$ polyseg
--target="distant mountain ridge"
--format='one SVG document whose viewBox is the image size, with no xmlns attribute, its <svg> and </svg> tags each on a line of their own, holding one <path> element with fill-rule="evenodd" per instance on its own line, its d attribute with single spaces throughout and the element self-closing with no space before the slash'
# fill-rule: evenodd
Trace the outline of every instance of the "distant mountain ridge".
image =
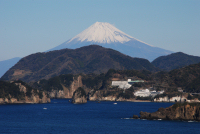
<svg viewBox="0 0 200 134">
<path fill-rule="evenodd" d="M 92 25 L 79 34 L 60 45 L 56 47 L 49 50 L 49 51 L 58 50 L 66 48 L 74 49 L 79 48 L 83 46 L 87 46 L 92 44 L 96 44 L 104 47 L 113 49 L 130 56 L 133 57 L 144 58 L 150 60 L 148 61 L 152 61 L 156 58 L 160 56 L 167 55 L 172 53 L 172 51 L 162 49 L 162 48 L 155 47 L 137 39 L 121 31 L 112 25 L 108 23 L 104 22 L 96 22 L 96 23 Z"/>
<path fill-rule="evenodd" d="M 7 71 L 5 75 L 1 78 L 4 80 L 14 80 L 18 79 L 22 80 L 26 82 L 32 81 L 36 81 L 42 79 L 48 79 L 52 77 L 57 75 L 64 74 L 93 73 L 97 74 L 107 72 L 110 68 L 119 70 L 128 69 L 146 70 L 153 71 L 159 70 L 155 67 L 146 59 L 134 58 L 125 55 L 117 51 L 96 45 L 91 45 L 83 47 L 74 50 L 72 49 L 64 49 L 55 51 L 51 51 L 46 53 L 38 53 L 30 55 L 21 59 L 17 64 Z"/>
<path fill-rule="evenodd" d="M 7 70 L 16 64 L 21 58 L 17 57 L 15 58 L 13 58 L 8 60 L 0 61 L 0 77 L 1 77 L 5 74 Z"/>
<path fill-rule="evenodd" d="M 155 47 L 137 39 L 121 31 L 112 25 L 108 23 L 104 22 L 97 22 L 79 34 L 65 42 L 58 46 L 47 51 L 45 52 L 56 50 L 66 49 L 66 48 L 70 49 L 74 49 L 89 45 L 96 44 L 102 46 L 106 48 L 110 48 L 118 51 L 129 56 L 134 57 L 148 59 L 149 61 L 153 61 L 157 57 L 170 54 L 172 51 L 165 50 L 161 48 Z M 6 60 L 0 62 L 0 77 L 11 67 L 18 62 L 20 58 L 19 58 L 13 62 L 13 59 Z"/>
<path fill-rule="evenodd" d="M 166 56 L 162 56 L 155 59 L 152 63 L 154 66 L 164 70 L 169 71 L 175 69 L 176 69 L 187 66 L 192 64 L 196 64 L 200 62 L 200 57 L 196 56 L 189 55 L 181 52 L 176 52 L 178 53 L 174 53 Z"/>
<path fill-rule="evenodd" d="M 171 71 L 167 74 L 169 74 L 168 80 L 167 80 L 170 85 L 172 86 L 176 85 L 178 87 L 183 87 L 185 90 L 187 92 L 200 93 L 200 63 L 196 64 L 193 64 L 179 69 L 175 69 Z"/>
</svg>

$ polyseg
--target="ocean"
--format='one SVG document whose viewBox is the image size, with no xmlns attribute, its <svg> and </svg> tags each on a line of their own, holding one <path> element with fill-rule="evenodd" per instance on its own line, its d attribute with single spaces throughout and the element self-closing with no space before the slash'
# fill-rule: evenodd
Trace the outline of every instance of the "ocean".
<svg viewBox="0 0 200 134">
<path fill-rule="evenodd" d="M 140 111 L 154 112 L 158 110 L 158 108 L 171 106 L 174 103 L 164 103 L 142 102 L 116 102 L 117 104 L 114 102 L 105 101 L 98 103 L 94 101 L 90 101 L 85 104 L 71 104 L 68 99 L 52 99 L 51 103 L 45 104 L 18 104 L 0 105 L 0 134 L 8 133 L 17 134 L 74 134 L 120 134 L 136 133 L 143 134 L 167 134 L 172 133 L 191 134 L 189 133 L 195 134 L 200 133 L 200 122 L 173 121 L 157 120 L 150 120 L 130 119 L 134 114 L 138 116 Z"/>
</svg>

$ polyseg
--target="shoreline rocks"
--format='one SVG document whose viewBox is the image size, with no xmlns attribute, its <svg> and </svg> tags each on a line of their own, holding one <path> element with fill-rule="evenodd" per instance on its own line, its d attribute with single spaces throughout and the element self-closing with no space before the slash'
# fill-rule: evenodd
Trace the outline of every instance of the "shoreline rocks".
<svg viewBox="0 0 200 134">
<path fill-rule="evenodd" d="M 47 103 L 51 102 L 50 98 L 49 97 L 45 91 L 43 91 L 35 89 L 32 88 L 25 83 L 21 81 L 17 81 L 11 82 L 0 81 L 1 87 L 0 104 L 19 104 L 36 103 Z"/>
<path fill-rule="evenodd" d="M 140 114 L 140 119 L 145 119 L 152 120 L 156 119 L 167 120 L 174 120 L 191 121 L 200 121 L 200 104 L 198 103 L 177 103 L 167 108 L 159 108 L 158 111 L 152 113 L 144 112 L 141 111 Z M 133 117 L 134 119 L 138 119 L 137 116 L 134 115 Z"/>
</svg>

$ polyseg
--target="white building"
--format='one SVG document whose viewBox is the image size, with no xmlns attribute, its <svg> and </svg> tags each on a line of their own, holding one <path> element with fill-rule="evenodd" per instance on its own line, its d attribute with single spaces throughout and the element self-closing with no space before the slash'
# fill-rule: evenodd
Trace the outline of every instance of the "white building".
<svg viewBox="0 0 200 134">
<path fill-rule="evenodd" d="M 150 93 L 149 89 L 144 89 L 146 90 L 140 90 L 135 92 L 134 94 L 135 96 L 146 97 L 150 96 L 151 93 Z"/>
<path fill-rule="evenodd" d="M 151 93 L 150 96 L 155 97 L 157 95 L 165 93 L 164 92 L 164 90 L 160 91 L 158 91 L 158 92 L 154 90 L 154 91 L 149 92 Z"/>
<path fill-rule="evenodd" d="M 154 97 L 159 94 L 163 94 L 165 92 L 163 91 L 156 92 L 155 90 L 151 91 L 148 89 L 144 89 L 142 90 L 137 91 L 133 94 L 136 96 L 145 97 L 149 97 L 150 96 Z"/>
<path fill-rule="evenodd" d="M 131 84 L 128 83 L 128 81 L 112 81 L 112 86 L 119 86 L 119 88 L 123 89 L 127 89 L 131 87 Z"/>
<path fill-rule="evenodd" d="M 122 89 L 127 89 L 131 87 L 132 85 L 132 84 L 140 82 L 144 82 L 144 80 L 137 80 L 131 81 L 133 80 L 129 79 L 126 81 L 112 81 L 112 85 L 110 86 L 117 86 Z"/>
</svg>

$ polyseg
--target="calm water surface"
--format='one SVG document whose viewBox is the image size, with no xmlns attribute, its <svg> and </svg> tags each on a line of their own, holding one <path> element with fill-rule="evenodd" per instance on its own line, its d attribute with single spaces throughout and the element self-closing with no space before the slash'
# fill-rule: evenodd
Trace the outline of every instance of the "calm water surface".
<svg viewBox="0 0 200 134">
<path fill-rule="evenodd" d="M 126 133 L 145 133 L 152 134 L 159 133 L 166 134 L 173 133 L 190 134 L 195 134 L 200 133 L 200 122 L 193 122 L 171 121 L 144 120 L 140 120 L 128 119 L 128 118 L 133 116 L 133 114 L 139 115 L 139 111 L 155 112 L 158 108 L 163 107 L 167 107 L 172 105 L 172 103 L 162 103 L 140 102 L 119 102 L 118 101 L 116 105 L 112 104 L 115 102 L 103 102 L 99 103 L 93 102 L 89 102 L 85 104 L 71 104 L 68 100 L 64 99 L 54 99 L 51 103 L 47 104 L 32 104 L 10 105 L 0 105 L 0 134 L 5 133 L 34 134 L 38 133 L 43 134 L 53 134 L 76 133 L 80 134 L 87 133 L 85 134 L 92 133 L 109 133 L 117 134 Z"/>
</svg>

